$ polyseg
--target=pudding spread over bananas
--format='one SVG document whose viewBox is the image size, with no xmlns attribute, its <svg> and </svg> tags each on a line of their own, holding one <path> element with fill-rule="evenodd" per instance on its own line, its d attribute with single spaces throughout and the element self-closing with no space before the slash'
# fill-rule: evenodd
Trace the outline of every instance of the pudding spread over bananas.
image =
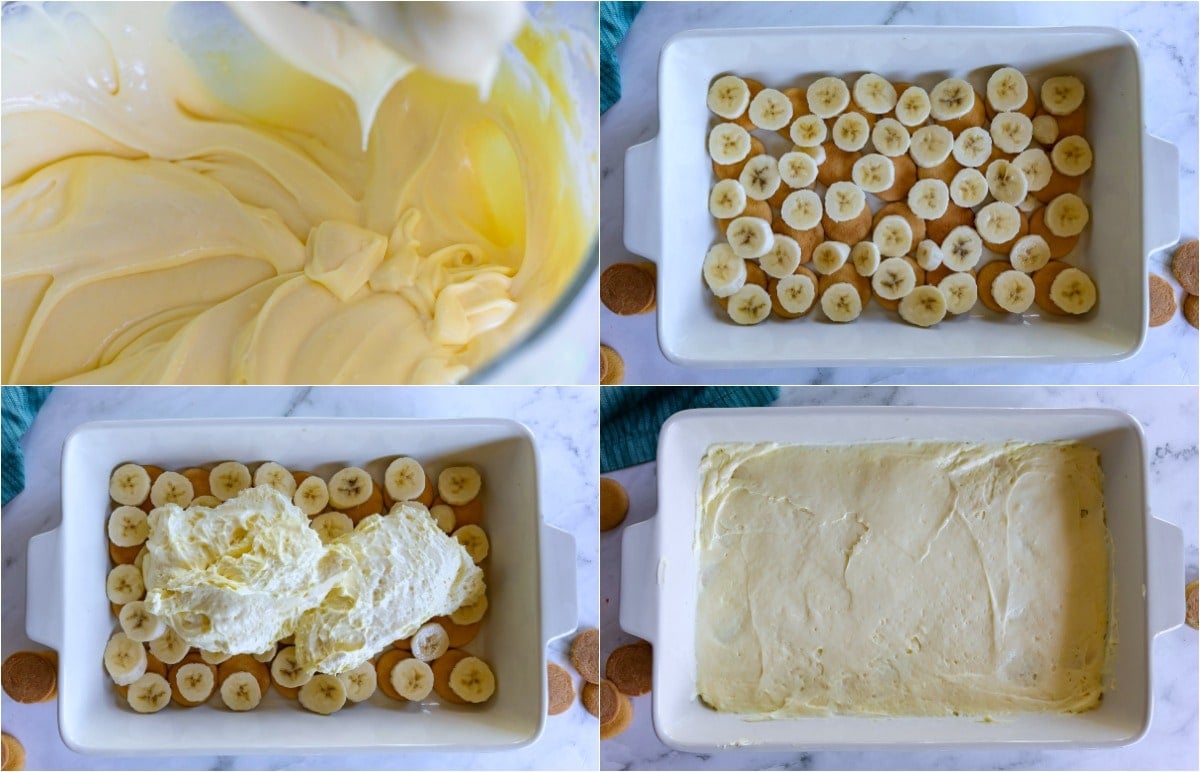
<svg viewBox="0 0 1200 772">
<path fill-rule="evenodd" d="M 587 161 L 571 151 L 581 129 L 568 85 L 562 33 L 526 19 L 486 90 L 417 69 L 400 73 L 375 107 L 337 87 L 337 73 L 312 72 L 326 66 L 352 73 L 370 51 L 359 45 L 314 46 L 314 67 L 300 70 L 253 35 L 231 10 L 218 4 L 63 4 L 5 6 L 3 32 L 3 378 L 8 382 L 302 382 L 454 382 L 493 359 L 546 314 L 574 275 L 595 226 Z M 332 21 L 313 13 L 312 28 L 336 37 Z M 360 114 L 373 117 L 364 147 Z"/>
<path fill-rule="evenodd" d="M 773 717 L 825 714 L 890 715 L 980 715 L 1028 711 L 1083 712 L 1099 705 L 1109 644 L 1109 545 L 1098 451 L 1077 443 L 983 444 L 933 442 L 804 447 L 777 443 L 712 445 L 701 462 L 696 539 L 700 576 L 696 630 L 697 690 L 701 700 L 718 711 Z"/>
<path fill-rule="evenodd" d="M 337 674 L 356 668 L 396 639 L 409 637 L 428 619 L 449 614 L 485 593 L 483 573 L 459 541 L 441 531 L 422 505 L 411 502 L 398 503 L 389 515 L 369 515 L 352 531 L 324 544 L 309 523 L 309 517 L 277 490 L 265 485 L 247 489 L 216 507 L 166 505 L 152 510 L 143 569 L 147 611 L 163 619 L 189 645 L 224 654 L 261 652 L 287 636 L 295 635 L 295 658 L 301 670 Z"/>
</svg>

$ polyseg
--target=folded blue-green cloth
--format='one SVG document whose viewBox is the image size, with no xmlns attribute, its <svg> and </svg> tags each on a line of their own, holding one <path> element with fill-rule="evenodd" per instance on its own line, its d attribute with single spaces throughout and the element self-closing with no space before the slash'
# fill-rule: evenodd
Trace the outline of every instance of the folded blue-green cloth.
<svg viewBox="0 0 1200 772">
<path fill-rule="evenodd" d="M 622 41 L 634 19 L 642 6 L 643 2 L 600 2 L 601 82 L 601 112 L 605 111 L 620 98 L 621 92 L 620 70 L 615 48 Z"/>
<path fill-rule="evenodd" d="M 2 503 L 6 504 L 23 490 L 25 482 L 23 450 L 20 441 L 26 432 L 51 391 L 51 387 L 6 387 L 2 390 Z"/>
<path fill-rule="evenodd" d="M 779 395 L 779 387 L 621 387 L 602 387 L 601 398 L 601 469 L 603 473 L 654 460 L 656 456 L 659 429 L 672 414 L 688 409 L 762 406 L 775 401 Z"/>
</svg>

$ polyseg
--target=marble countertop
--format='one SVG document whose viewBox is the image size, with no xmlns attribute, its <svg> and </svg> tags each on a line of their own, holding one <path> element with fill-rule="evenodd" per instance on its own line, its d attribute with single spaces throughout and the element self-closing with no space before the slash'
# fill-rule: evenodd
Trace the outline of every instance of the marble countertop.
<svg viewBox="0 0 1200 772">
<path fill-rule="evenodd" d="M 623 247 L 625 149 L 657 135 L 657 61 L 662 44 L 675 33 L 693 28 L 858 25 L 1114 26 L 1130 32 L 1137 40 L 1143 58 L 1144 118 L 1148 131 L 1177 145 L 1181 158 L 1180 183 L 1181 238 L 1197 237 L 1197 6 L 1193 3 L 647 3 L 618 49 L 624 95 L 601 119 L 601 168 L 602 182 L 601 265 L 635 259 Z M 819 368 L 722 370 L 681 367 L 666 360 L 658 348 L 654 313 L 623 318 L 601 309 L 601 340 L 619 351 L 625 362 L 625 382 L 654 384 L 727 383 L 899 384 L 910 383 L 1197 383 L 1197 333 L 1179 314 L 1165 327 L 1149 329 L 1144 348 L 1133 359 L 1109 364 L 1087 365 L 990 366 L 965 368 Z M 1169 278 L 1169 252 L 1151 255 L 1150 270 Z"/>
<path fill-rule="evenodd" d="M 60 521 L 59 467 L 61 447 L 65 436 L 83 422 L 107 419 L 177 417 L 232 417 L 236 416 L 503 417 L 519 421 L 531 430 L 539 453 L 542 514 L 548 523 L 572 533 L 576 541 L 578 623 L 581 628 L 597 626 L 597 447 L 598 397 L 595 388 L 492 388 L 463 386 L 446 388 L 181 389 L 167 388 L 59 388 L 52 394 L 23 441 L 27 462 L 27 488 L 4 508 L 2 527 L 3 582 L 1 642 L 6 653 L 32 645 L 25 632 L 26 549 L 29 537 L 55 527 Z M 549 716 L 540 741 L 524 749 L 495 753 L 439 753 L 289 756 L 278 755 L 136 758 L 80 756 L 65 748 L 57 732 L 56 702 L 22 706 L 3 696 L 3 728 L 26 746 L 29 769 L 538 769 L 595 769 L 599 762 L 596 720 L 578 703 L 563 715 Z M 550 659 L 567 667 L 568 637 L 550 643 Z"/>
<path fill-rule="evenodd" d="M 959 769 L 1197 769 L 1198 757 L 1197 633 L 1183 626 L 1157 637 L 1152 651 L 1154 700 L 1152 724 L 1145 738 L 1130 747 L 1096 750 L 1044 751 L 1023 748 L 1003 751 L 770 753 L 750 751 L 695 755 L 669 750 L 655 735 L 651 718 L 651 695 L 634 698 L 634 723 L 624 734 L 602 743 L 602 766 L 606 769 Z M 917 387 L 784 387 L 777 405 L 889 405 L 1074 407 L 1112 407 L 1132 413 L 1144 427 L 1148 448 L 1150 513 L 1183 529 L 1185 571 L 1188 582 L 1197 578 L 1197 395 L 1194 388 L 1059 388 L 1037 387 L 993 388 Z M 620 552 L 622 528 L 601 534 L 601 595 L 602 655 L 633 639 L 619 627 Z M 631 504 L 626 524 L 645 520 L 656 514 L 657 498 L 655 463 L 648 463 L 611 473 L 628 491 Z"/>
</svg>

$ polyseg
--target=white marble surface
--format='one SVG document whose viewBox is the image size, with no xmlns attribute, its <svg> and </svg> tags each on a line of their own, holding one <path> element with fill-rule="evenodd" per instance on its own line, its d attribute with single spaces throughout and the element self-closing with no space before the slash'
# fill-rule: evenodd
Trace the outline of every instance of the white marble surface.
<svg viewBox="0 0 1200 772">
<path fill-rule="evenodd" d="M 657 135 L 657 61 L 662 44 L 675 33 L 694 28 L 857 25 L 951 25 L 1022 26 L 1102 25 L 1123 28 L 1137 39 L 1144 61 L 1144 115 L 1148 131 L 1177 145 L 1181 156 L 1180 189 L 1181 233 L 1183 239 L 1197 238 L 1197 9 L 1196 3 L 646 3 L 618 50 L 623 84 L 623 98 L 601 117 L 602 186 L 601 265 L 632 259 L 623 244 L 623 167 L 626 148 Z M 687 368 L 667 362 L 657 346 L 654 314 L 623 318 L 601 309 L 601 340 L 619 351 L 626 363 L 625 383 L 662 384 L 721 383 L 905 384 L 910 383 L 1195 383 L 1197 379 L 1197 334 L 1179 314 L 1165 327 L 1150 329 L 1143 351 L 1125 362 L 1097 365 L 946 368 L 830 368 L 734 370 Z M 1169 277 L 1169 254 L 1162 251 L 1151 256 L 1151 271 Z"/>
<path fill-rule="evenodd" d="M 1151 729 L 1141 742 L 1119 749 L 1066 751 L 1015 749 L 1010 751 L 769 753 L 750 751 L 694 755 L 673 751 L 658 741 L 651 722 L 651 695 L 634 698 L 634 722 L 627 732 L 601 744 L 603 769 L 799 769 L 822 768 L 863 769 L 1197 769 L 1197 633 L 1183 626 L 1157 638 L 1153 650 L 1154 707 Z M 1188 582 L 1197 578 L 1197 391 L 1191 387 L 1082 388 L 1018 387 L 1005 388 L 903 387 L 807 387 L 784 388 L 777 405 L 879 405 L 1079 407 L 1113 407 L 1132 413 L 1144 427 L 1148 445 L 1149 502 L 1152 515 L 1182 527 L 1185 546 L 1184 563 Z M 619 628 L 620 549 L 622 528 L 601 534 L 601 594 L 602 656 L 633 638 Z M 631 505 L 625 525 L 653 517 L 658 503 L 654 462 L 611 473 L 628 489 Z"/>
<path fill-rule="evenodd" d="M 30 537 L 56 526 L 60 522 L 59 463 L 63 438 L 80 423 L 103 419 L 177 417 L 288 416 L 443 417 L 505 417 L 521 422 L 533 432 L 539 456 L 542 515 L 548 523 L 572 533 L 576 541 L 578 623 L 583 628 L 597 625 L 597 443 L 598 399 L 595 387 L 554 387 L 343 388 L 285 389 L 244 387 L 219 389 L 134 388 L 59 388 L 52 394 L 23 441 L 27 452 L 27 489 L 3 509 L 2 645 L 7 653 L 31 645 L 25 631 L 26 547 Z M 555 769 L 595 769 L 598 763 L 597 721 L 578 703 L 565 714 L 548 717 L 545 732 L 538 742 L 522 750 L 489 754 L 441 753 L 308 756 L 96 757 L 78 755 L 65 748 L 57 732 L 56 702 L 22 706 L 3 696 L 3 728 L 25 744 L 30 769 Z M 569 636 L 550 644 L 550 659 L 566 666 Z"/>
</svg>

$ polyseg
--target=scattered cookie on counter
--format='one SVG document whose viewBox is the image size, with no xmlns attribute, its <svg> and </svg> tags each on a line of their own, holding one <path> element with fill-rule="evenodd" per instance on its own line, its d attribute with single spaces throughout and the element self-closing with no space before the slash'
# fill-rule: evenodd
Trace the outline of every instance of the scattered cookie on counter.
<svg viewBox="0 0 1200 772">
<path fill-rule="evenodd" d="M 1198 297 L 1195 295 L 1187 295 L 1184 300 L 1183 307 L 1184 318 L 1195 328 L 1200 328 L 1200 319 L 1198 319 Z"/>
<path fill-rule="evenodd" d="M 600 531 L 608 531 L 614 529 L 624 521 L 627 515 L 629 507 L 629 499 L 627 493 L 621 484 L 612 478 L 602 476 L 600 484 Z"/>
<path fill-rule="evenodd" d="M 618 647 L 610 655 L 605 666 L 605 677 L 612 682 L 623 694 L 631 696 L 641 696 L 651 691 L 652 683 L 652 646 L 648 643 L 643 641 Z"/>
<path fill-rule="evenodd" d="M 27 704 L 44 702 L 53 699 L 57 693 L 57 675 L 55 666 L 51 659 L 38 653 L 29 651 L 19 651 L 5 659 L 0 673 L 3 689 L 11 698 L 18 702 Z"/>
<path fill-rule="evenodd" d="M 589 682 L 585 682 L 582 689 L 581 696 L 585 709 L 594 716 L 600 718 L 600 699 L 599 694 L 600 686 Z"/>
<path fill-rule="evenodd" d="M 26 753 L 22 744 L 13 736 L 5 732 L 0 735 L 0 746 L 2 750 L 0 754 L 0 768 L 5 772 L 25 769 Z"/>
<path fill-rule="evenodd" d="M 605 306 L 618 315 L 638 315 L 654 311 L 656 298 L 655 275 L 635 264 L 627 263 L 618 263 L 610 266 L 601 273 L 600 286 L 601 299 Z"/>
<path fill-rule="evenodd" d="M 1195 239 L 1181 244 L 1175 251 L 1171 266 L 1173 274 L 1187 293 L 1192 296 L 1200 295 L 1200 273 L 1198 273 L 1198 243 Z"/>
<path fill-rule="evenodd" d="M 565 669 L 554 663 L 548 663 L 548 688 L 549 694 L 548 715 L 558 715 L 568 710 L 575 701 L 576 694 L 573 679 Z"/>
<path fill-rule="evenodd" d="M 572 665 L 585 680 L 590 683 L 598 683 L 600 679 L 599 656 L 599 630 L 595 628 L 590 628 L 579 633 L 572 642 L 569 655 Z"/>
<path fill-rule="evenodd" d="M 609 346 L 601 344 L 600 349 L 600 383 L 604 385 L 616 385 L 622 383 L 624 378 L 624 361 L 617 352 Z"/>
<path fill-rule="evenodd" d="M 600 735 L 602 740 L 610 739 L 622 733 L 630 726 L 633 715 L 633 706 L 631 700 L 619 691 L 614 684 L 606 680 L 599 684 Z"/>
<path fill-rule="evenodd" d="M 1200 625 L 1200 609 L 1198 609 L 1198 591 L 1200 591 L 1200 582 L 1196 581 L 1192 581 L 1186 588 L 1186 614 L 1185 618 L 1186 624 L 1197 630 Z"/>
<path fill-rule="evenodd" d="M 1177 309 L 1177 304 L 1174 288 L 1163 278 L 1152 273 L 1149 278 L 1149 294 L 1150 304 L 1149 327 L 1157 327 L 1168 323 L 1174 315 Z"/>
</svg>

